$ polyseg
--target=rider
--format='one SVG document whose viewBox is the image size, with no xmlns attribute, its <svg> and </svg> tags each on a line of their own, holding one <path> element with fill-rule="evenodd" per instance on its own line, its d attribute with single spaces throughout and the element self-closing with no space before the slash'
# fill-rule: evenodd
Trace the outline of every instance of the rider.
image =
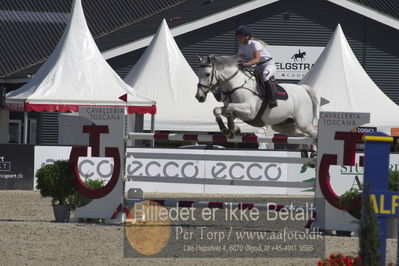
<svg viewBox="0 0 399 266">
<path fill-rule="evenodd" d="M 261 41 L 256 40 L 252 38 L 252 31 L 247 27 L 241 24 L 236 30 L 236 36 L 239 42 L 239 53 L 241 57 L 249 59 L 249 61 L 242 64 L 246 67 L 254 67 L 255 70 L 262 73 L 262 77 L 266 86 L 267 92 L 268 104 L 270 108 L 276 107 L 277 105 L 275 96 L 276 92 L 276 87 L 274 83 L 270 79 L 276 71 L 276 66 L 274 61 L 271 55 L 262 43 Z"/>
</svg>

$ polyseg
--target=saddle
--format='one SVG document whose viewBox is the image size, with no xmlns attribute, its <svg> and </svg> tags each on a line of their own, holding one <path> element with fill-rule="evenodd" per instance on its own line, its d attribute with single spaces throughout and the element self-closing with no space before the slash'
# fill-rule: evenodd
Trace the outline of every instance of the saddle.
<svg viewBox="0 0 399 266">
<path fill-rule="evenodd" d="M 257 71 L 255 71 L 254 74 L 257 84 L 257 92 L 260 97 L 264 99 L 267 97 L 267 90 L 270 90 L 268 83 L 265 83 L 264 81 L 261 73 Z M 276 87 L 276 96 L 275 94 L 276 100 L 286 100 L 288 99 L 288 95 L 284 88 L 282 87 L 278 84 L 273 76 L 271 79 L 271 80 L 274 84 Z"/>
<path fill-rule="evenodd" d="M 262 75 L 263 74 L 255 70 L 254 75 L 256 79 L 257 87 L 257 93 L 259 97 L 263 99 L 262 103 L 255 118 L 251 120 L 245 122 L 255 127 L 262 127 L 266 124 L 262 120 L 261 118 L 268 105 L 268 98 L 272 92 L 273 90 L 269 87 L 271 82 L 274 84 L 275 88 L 275 94 L 274 96 L 275 100 L 286 100 L 288 99 L 288 95 L 284 88 L 277 84 L 273 76 L 269 81 L 270 82 L 264 82 Z"/>
</svg>

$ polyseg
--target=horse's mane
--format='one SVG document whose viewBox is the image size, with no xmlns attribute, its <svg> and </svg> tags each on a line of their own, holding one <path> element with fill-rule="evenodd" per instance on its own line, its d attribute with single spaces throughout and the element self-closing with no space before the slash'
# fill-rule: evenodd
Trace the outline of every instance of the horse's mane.
<svg viewBox="0 0 399 266">
<path fill-rule="evenodd" d="M 224 68 L 233 67 L 238 67 L 238 65 L 241 61 L 243 59 L 237 55 L 230 56 L 218 55 L 211 55 L 209 56 L 213 61 L 214 59 L 215 67 L 219 70 L 223 70 Z"/>
</svg>

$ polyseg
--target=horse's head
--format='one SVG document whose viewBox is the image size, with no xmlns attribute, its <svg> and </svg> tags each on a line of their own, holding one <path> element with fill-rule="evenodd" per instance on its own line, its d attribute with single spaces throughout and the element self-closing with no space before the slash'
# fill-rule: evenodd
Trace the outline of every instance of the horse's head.
<svg viewBox="0 0 399 266">
<path fill-rule="evenodd" d="M 199 57 L 199 68 L 197 72 L 197 75 L 199 79 L 199 83 L 197 84 L 197 88 L 196 99 L 200 102 L 204 102 L 209 91 L 214 93 L 219 87 L 223 86 L 226 81 L 224 77 L 225 76 L 230 74 L 225 70 L 229 67 L 233 67 L 233 69 L 238 71 L 238 61 L 240 58 L 236 56 L 217 56 L 211 55 L 203 58 Z M 227 79 L 230 80 L 231 78 Z"/>
<path fill-rule="evenodd" d="M 213 56 L 208 56 L 203 58 L 199 57 L 198 56 L 199 62 L 199 68 L 197 72 L 197 75 L 199 79 L 199 81 L 197 85 L 197 92 L 195 98 L 200 102 L 204 102 L 206 99 L 208 92 L 214 90 L 216 87 L 218 82 L 215 75 L 215 70 L 216 72 Z"/>
</svg>

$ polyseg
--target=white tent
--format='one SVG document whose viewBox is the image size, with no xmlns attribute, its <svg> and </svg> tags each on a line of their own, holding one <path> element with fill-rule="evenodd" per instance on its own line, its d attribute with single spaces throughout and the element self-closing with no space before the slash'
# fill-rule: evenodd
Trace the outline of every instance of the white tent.
<svg viewBox="0 0 399 266">
<path fill-rule="evenodd" d="M 178 47 L 171 33 L 165 20 L 163 20 L 154 37 L 142 56 L 125 78 L 125 81 L 136 90 L 147 97 L 153 99 L 157 102 L 157 113 L 155 121 L 155 130 L 190 131 L 219 132 L 213 113 L 213 109 L 217 106 L 223 105 L 217 102 L 211 94 L 208 95 L 207 100 L 203 103 L 199 103 L 195 98 L 198 79 Z M 243 132 L 261 132 L 261 129 L 247 125 L 240 121 L 236 121 L 241 128 Z M 148 129 L 150 124 L 149 119 L 145 118 L 145 128 Z"/>
<path fill-rule="evenodd" d="M 361 112 L 367 112 L 371 113 L 371 120 L 370 125 L 377 126 L 399 125 L 399 107 L 381 91 L 364 70 L 356 58 L 347 41 L 339 24 L 334 33 L 327 46 L 312 68 L 303 78 L 299 84 L 306 84 L 312 87 L 321 101 L 321 111 Z"/>
<path fill-rule="evenodd" d="M 30 81 L 19 89 L 6 94 L 6 103 L 11 110 L 28 111 L 52 111 L 65 112 L 70 111 L 77 112 L 80 105 L 115 106 L 128 106 L 128 113 L 156 113 L 155 102 L 137 93 L 120 78 L 107 63 L 98 49 L 87 25 L 80 0 L 74 0 L 70 20 L 61 38 L 52 54 Z M 124 101 L 118 98 L 125 94 Z"/>
</svg>

